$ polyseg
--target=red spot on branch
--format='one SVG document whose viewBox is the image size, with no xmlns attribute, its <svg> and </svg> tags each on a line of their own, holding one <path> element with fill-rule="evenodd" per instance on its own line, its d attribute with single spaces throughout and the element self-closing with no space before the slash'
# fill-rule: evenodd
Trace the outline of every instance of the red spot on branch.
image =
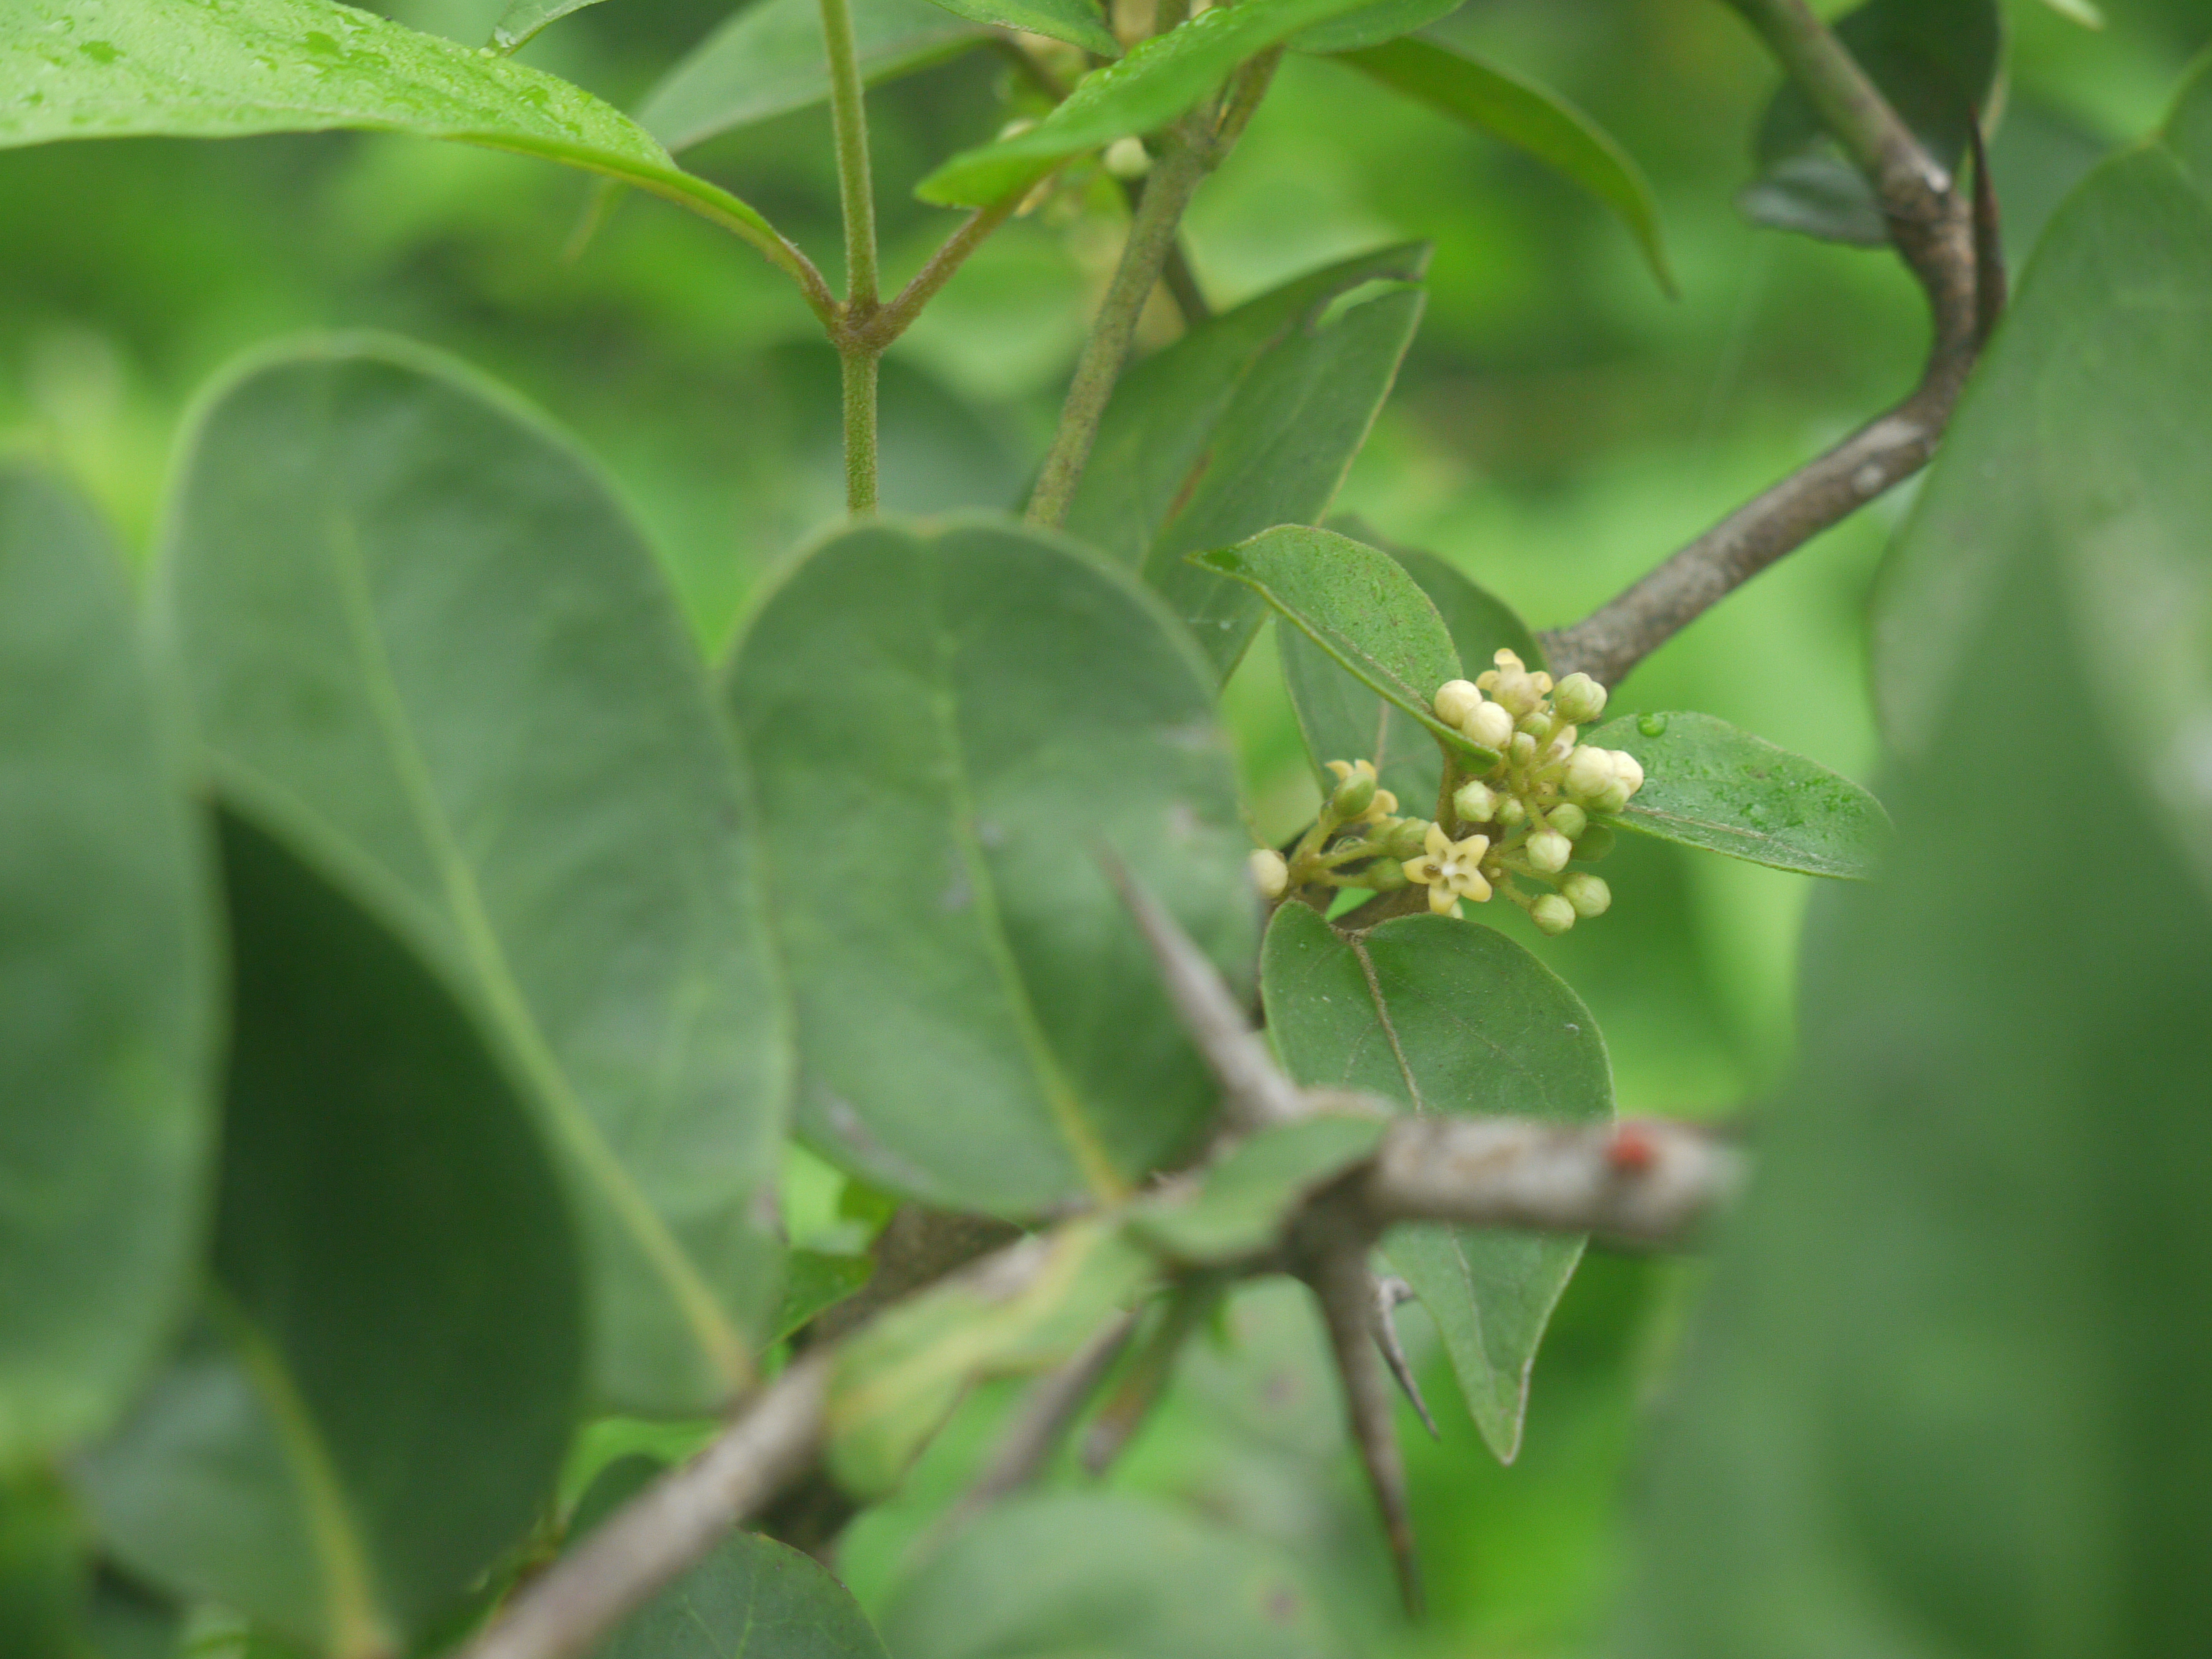
<svg viewBox="0 0 2212 1659">
<path fill-rule="evenodd" d="M 1617 1130 L 1607 1148 L 1607 1160 L 1613 1168 L 1623 1173 L 1638 1175 L 1647 1172 L 1656 1165 L 1659 1157 L 1658 1143 L 1646 1132 L 1636 1125 L 1626 1125 Z"/>
</svg>

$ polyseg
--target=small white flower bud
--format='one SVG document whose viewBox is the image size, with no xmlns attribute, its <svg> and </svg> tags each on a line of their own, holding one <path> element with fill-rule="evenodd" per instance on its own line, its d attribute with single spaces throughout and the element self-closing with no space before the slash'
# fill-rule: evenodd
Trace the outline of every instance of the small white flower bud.
<svg viewBox="0 0 2212 1659">
<path fill-rule="evenodd" d="M 1563 895 L 1580 917 L 1593 918 L 1604 914 L 1610 906 L 1612 897 L 1608 884 L 1600 877 L 1586 872 L 1577 872 L 1566 876 L 1560 884 Z"/>
<path fill-rule="evenodd" d="M 1632 796 L 1642 787 L 1645 781 L 1644 769 L 1635 757 L 1626 751 L 1612 751 L 1610 757 L 1614 775 L 1626 787 L 1626 795 Z"/>
<path fill-rule="evenodd" d="M 1484 702 L 1481 692 L 1471 683 L 1462 678 L 1445 683 L 1432 699 L 1436 716 L 1444 723 L 1456 727 L 1462 726 L 1468 714 Z"/>
<path fill-rule="evenodd" d="M 1152 158 L 1140 138 L 1130 135 L 1115 141 L 1103 152 L 1103 163 L 1108 172 L 1118 179 L 1133 179 L 1142 177 L 1152 167 Z"/>
<path fill-rule="evenodd" d="M 1589 820 L 1583 808 L 1571 802 L 1563 802 L 1552 808 L 1547 815 L 1549 826 L 1572 842 L 1582 836 L 1587 829 Z"/>
<path fill-rule="evenodd" d="M 1510 740 L 1509 753 L 1515 763 L 1525 766 L 1533 761 L 1536 753 L 1536 740 L 1527 733 L 1516 733 Z"/>
<path fill-rule="evenodd" d="M 1615 775 L 1610 752 L 1601 749 L 1583 745 L 1576 748 L 1569 757 L 1563 782 L 1568 793 L 1586 801 L 1613 784 Z"/>
<path fill-rule="evenodd" d="M 1486 823 L 1492 821 L 1498 810 L 1499 798 L 1496 792 L 1480 781 L 1470 781 L 1460 787 L 1454 795 L 1454 806 L 1462 822 Z"/>
<path fill-rule="evenodd" d="M 1535 902 L 1530 910 L 1531 920 L 1540 931 L 1549 935 L 1562 934 L 1572 927 L 1577 919 L 1577 911 L 1570 901 L 1559 894 L 1547 894 Z"/>
<path fill-rule="evenodd" d="M 1587 805 L 1593 812 L 1618 813 L 1626 807 L 1631 793 L 1626 782 L 1616 778 L 1609 782 L 1605 787 L 1587 798 Z"/>
<path fill-rule="evenodd" d="M 1607 699 L 1607 690 L 1585 673 L 1577 672 L 1559 682 L 1553 694 L 1553 707 L 1561 717 L 1573 722 L 1584 723 L 1595 719 L 1602 712 Z"/>
<path fill-rule="evenodd" d="M 1249 866 L 1253 881 L 1262 896 L 1269 901 L 1279 900 L 1288 890 L 1289 874 L 1287 864 L 1280 854 L 1272 849 L 1258 848 L 1249 855 Z"/>
<path fill-rule="evenodd" d="M 1503 751 L 1513 737 L 1513 717 L 1506 708 L 1496 702 L 1485 702 L 1472 709 L 1460 723 L 1460 729 L 1470 740 L 1487 749 Z"/>
<path fill-rule="evenodd" d="M 1526 822 L 1528 815 L 1525 805 L 1518 797 L 1508 796 L 1500 803 L 1495 821 L 1503 828 L 1510 830 Z"/>
<path fill-rule="evenodd" d="M 1531 678 L 1523 671 L 1516 667 L 1499 670 L 1498 682 L 1491 695 L 1517 720 L 1534 710 L 1542 698 Z"/>
<path fill-rule="evenodd" d="M 1530 864 L 1537 871 L 1547 875 L 1555 873 L 1565 867 L 1572 854 L 1572 845 L 1567 837 L 1554 829 L 1547 828 L 1532 834 L 1526 844 L 1526 852 Z"/>
</svg>

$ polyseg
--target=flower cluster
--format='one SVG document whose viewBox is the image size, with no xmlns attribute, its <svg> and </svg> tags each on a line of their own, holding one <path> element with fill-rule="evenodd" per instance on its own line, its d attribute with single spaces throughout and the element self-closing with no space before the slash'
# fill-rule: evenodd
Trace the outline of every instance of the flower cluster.
<svg viewBox="0 0 2212 1659">
<path fill-rule="evenodd" d="M 1602 878 L 1570 865 L 1593 863 L 1610 849 L 1612 833 L 1592 815 L 1619 812 L 1644 784 L 1643 769 L 1631 755 L 1577 742 L 1578 728 L 1602 712 L 1607 694 L 1585 674 L 1573 674 L 1557 683 L 1504 649 L 1476 681 L 1455 680 L 1438 689 L 1432 703 L 1437 718 L 1498 758 L 1486 767 L 1452 754 L 1436 822 L 1396 817 L 1398 804 L 1368 761 L 1329 763 L 1339 781 L 1314 826 L 1289 856 L 1265 849 L 1252 854 L 1255 880 L 1271 901 L 1304 885 L 1358 886 L 1382 893 L 1421 886 L 1431 912 L 1460 917 L 1468 901 L 1481 903 L 1499 894 L 1525 909 L 1539 929 L 1555 935 L 1608 908 L 1612 895 Z"/>
</svg>

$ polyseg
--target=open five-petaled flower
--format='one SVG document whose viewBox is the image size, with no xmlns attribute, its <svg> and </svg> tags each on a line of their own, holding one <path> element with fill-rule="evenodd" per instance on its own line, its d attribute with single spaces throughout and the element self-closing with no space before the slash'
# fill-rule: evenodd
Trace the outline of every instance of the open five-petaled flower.
<svg viewBox="0 0 2212 1659">
<path fill-rule="evenodd" d="M 1486 902 L 1492 896 L 1492 885 L 1480 872 L 1480 864 L 1491 844 L 1487 836 L 1478 835 L 1454 842 L 1438 825 L 1431 824 L 1426 834 L 1425 854 L 1403 862 L 1402 869 L 1408 881 L 1428 886 L 1430 908 L 1437 914 L 1462 916 L 1463 898 Z"/>
</svg>

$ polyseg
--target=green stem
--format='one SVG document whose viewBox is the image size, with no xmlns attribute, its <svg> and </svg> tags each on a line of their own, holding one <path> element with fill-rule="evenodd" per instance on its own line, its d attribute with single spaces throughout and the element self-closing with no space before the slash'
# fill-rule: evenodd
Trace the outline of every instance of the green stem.
<svg viewBox="0 0 2212 1659">
<path fill-rule="evenodd" d="M 878 390 L 880 349 L 848 345 L 841 348 L 843 428 L 848 510 L 854 517 L 874 514 L 878 505 Z"/>
<path fill-rule="evenodd" d="M 819 0 L 830 77 L 830 97 L 847 255 L 847 307 L 861 314 L 872 310 L 878 300 L 878 270 L 872 176 L 863 88 L 848 0 Z"/>
<path fill-rule="evenodd" d="M 1064 522 L 1095 440 L 1100 421 L 1131 347 L 1142 311 L 1158 281 L 1182 216 L 1210 167 L 1209 146 L 1201 139 L 1172 143 L 1148 175 L 1119 263 L 1096 317 L 1068 391 L 1053 444 L 1043 465 L 1026 515 L 1031 522 L 1057 528 Z"/>
</svg>

